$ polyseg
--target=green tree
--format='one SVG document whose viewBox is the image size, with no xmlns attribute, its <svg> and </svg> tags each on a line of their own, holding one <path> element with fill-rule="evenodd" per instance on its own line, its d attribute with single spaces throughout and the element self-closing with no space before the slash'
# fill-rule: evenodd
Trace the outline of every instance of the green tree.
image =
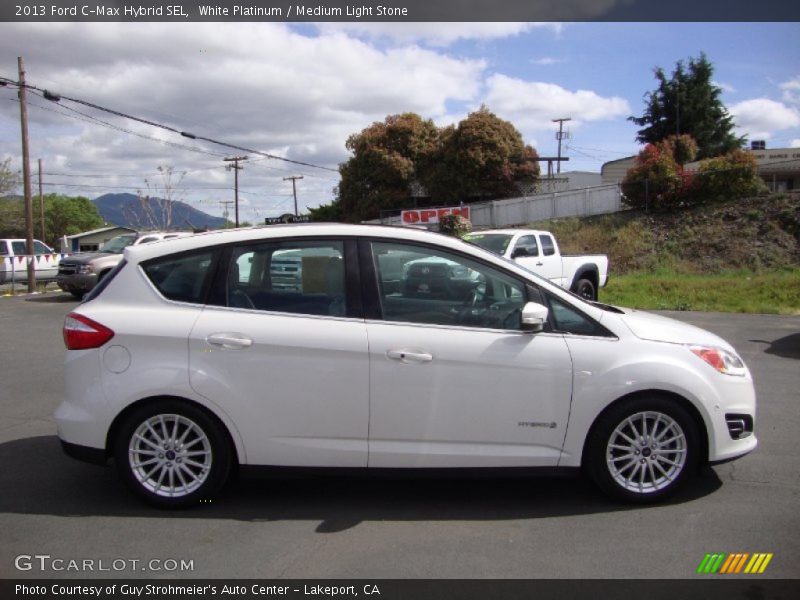
<svg viewBox="0 0 800 600">
<path fill-rule="evenodd" d="M 679 207 L 685 198 L 686 176 L 681 165 L 676 161 L 673 151 L 674 146 L 668 139 L 656 144 L 649 144 L 637 155 L 634 166 L 628 171 L 621 187 L 625 203 L 632 207 L 649 211 L 668 211 Z"/>
<path fill-rule="evenodd" d="M 58 240 L 65 235 L 70 235 L 103 227 L 104 222 L 98 213 L 96 206 L 87 198 L 82 196 L 72 197 L 55 194 L 46 194 L 44 198 L 45 228 L 47 240 L 41 240 L 54 247 L 58 247 Z M 38 235 L 41 230 L 41 220 L 38 211 L 34 211 L 34 230 Z"/>
<path fill-rule="evenodd" d="M 378 217 L 382 210 L 398 209 L 409 206 L 415 191 L 424 190 L 428 194 L 427 205 L 506 197 L 518 194 L 518 183 L 537 180 L 539 173 L 538 156 L 533 148 L 525 145 L 521 135 L 512 124 L 497 117 L 486 108 L 482 107 L 455 126 L 437 128 L 432 122 L 412 113 L 389 116 L 382 122 L 377 122 L 349 138 L 345 145 L 354 155 L 340 166 L 341 181 L 333 203 L 310 211 L 313 220 L 342 220 L 355 222 Z"/>
<path fill-rule="evenodd" d="M 11 170 L 10 167 L 10 158 L 0 162 L 0 196 L 4 195 L 16 189 L 20 182 L 20 178 L 18 173 Z"/>
<path fill-rule="evenodd" d="M 750 197 L 754 196 L 766 190 L 766 185 L 758 174 L 758 169 L 756 159 L 751 153 L 741 150 L 736 150 L 726 155 L 705 160 L 700 163 L 698 171 L 694 178 L 692 189 L 692 195 L 706 202 L 719 202 Z"/>
<path fill-rule="evenodd" d="M 658 84 L 657 89 L 645 95 L 645 110 L 641 117 L 630 116 L 629 120 L 643 128 L 638 131 L 637 140 L 642 143 L 656 144 L 670 135 L 687 133 L 692 136 L 698 145 L 698 158 L 703 159 L 726 154 L 741 147 L 745 141 L 744 136 L 738 137 L 733 133 L 734 121 L 721 101 L 721 89 L 712 83 L 714 68 L 703 52 L 698 59 L 690 58 L 687 66 L 679 60 L 669 79 L 662 68 L 657 67 L 654 71 Z"/>
<path fill-rule="evenodd" d="M 479 110 L 471 113 L 454 128 L 449 127 L 442 130 L 438 147 L 425 166 L 423 181 L 430 195 L 439 203 L 502 198 L 518 194 L 518 183 L 535 181 L 539 176 L 538 154 L 531 146 L 525 145 L 521 133 L 509 122 L 501 119 L 483 105 Z"/>
<path fill-rule="evenodd" d="M 417 166 L 436 144 L 438 132 L 436 127 L 431 120 L 425 120 L 412 112 L 387 117 L 383 122 L 376 122 L 359 133 L 350 136 L 345 145 L 354 155 L 340 166 L 341 181 L 337 189 L 337 198 L 341 218 L 347 221 L 354 222 L 379 216 L 381 210 L 399 208 L 408 201 L 411 187 L 417 180 Z"/>
</svg>

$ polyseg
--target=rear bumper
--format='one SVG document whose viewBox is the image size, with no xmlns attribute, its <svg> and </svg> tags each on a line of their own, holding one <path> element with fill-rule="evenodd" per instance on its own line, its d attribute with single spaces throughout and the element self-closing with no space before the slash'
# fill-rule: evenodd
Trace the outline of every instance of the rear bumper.
<svg viewBox="0 0 800 600">
<path fill-rule="evenodd" d="M 70 457 L 81 461 L 103 466 L 107 464 L 108 458 L 104 448 L 95 448 L 76 444 L 60 440 L 64 452 Z"/>
</svg>

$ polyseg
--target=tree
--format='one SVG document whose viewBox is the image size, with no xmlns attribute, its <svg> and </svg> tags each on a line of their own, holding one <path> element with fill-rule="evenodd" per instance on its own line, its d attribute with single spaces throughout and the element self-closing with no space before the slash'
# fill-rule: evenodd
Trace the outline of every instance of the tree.
<svg viewBox="0 0 800 600">
<path fill-rule="evenodd" d="M 454 128 L 449 126 L 440 132 L 440 145 L 424 166 L 423 181 L 432 198 L 443 203 L 501 198 L 518 194 L 518 183 L 534 181 L 539 177 L 538 155 L 532 147 L 524 144 L 521 134 L 510 122 L 500 119 L 483 105 L 478 111 L 471 113 Z"/>
<path fill-rule="evenodd" d="M 9 166 L 10 164 L 10 158 L 0 162 L 0 196 L 4 195 L 16 189 L 20 182 L 20 178 L 18 173 L 11 170 Z"/>
<path fill-rule="evenodd" d="M 725 155 L 700 161 L 696 171 L 684 169 L 684 164 L 693 161 L 697 146 L 690 136 L 668 136 L 658 144 L 648 144 L 637 156 L 634 167 L 630 169 L 622 183 L 622 190 L 626 203 L 635 208 L 657 211 L 667 211 L 714 202 L 735 200 L 755 195 L 764 189 L 764 185 L 758 174 L 756 161 L 752 154 L 741 150 L 735 150 Z"/>
<path fill-rule="evenodd" d="M 42 241 L 53 247 L 58 247 L 58 241 L 65 235 L 70 235 L 104 226 L 104 220 L 99 216 L 96 206 L 87 198 L 81 196 L 72 197 L 55 194 L 48 194 L 43 197 L 45 220 L 44 225 L 45 237 Z M 2 202 L 2 211 L 0 211 L 0 235 L 8 237 L 25 237 L 24 206 L 23 200 L 14 199 Z M 40 235 L 42 229 L 40 212 L 37 208 L 34 212 L 34 221 L 33 226 L 36 238 Z M 36 201 L 38 207 L 38 197 Z"/>
<path fill-rule="evenodd" d="M 663 69 L 657 66 L 654 71 L 658 84 L 657 89 L 646 94 L 644 114 L 640 117 L 632 116 L 628 119 L 644 129 L 638 131 L 637 140 L 642 143 L 656 144 L 672 134 L 690 134 L 698 144 L 698 158 L 703 159 L 726 154 L 740 148 L 745 143 L 745 136 L 738 137 L 732 133 L 734 125 L 733 119 L 720 100 L 721 88 L 712 84 L 713 66 L 703 52 L 698 59 L 690 58 L 687 66 L 679 60 L 669 79 Z"/>
<path fill-rule="evenodd" d="M 185 194 L 185 190 L 176 190 L 187 172 L 176 172 L 172 166 L 158 166 L 157 170 L 160 175 L 161 182 L 155 182 L 145 179 L 145 185 L 148 191 L 137 190 L 137 202 L 124 206 L 125 218 L 138 229 L 168 231 L 173 227 L 172 216 L 174 203 L 182 198 Z"/>
<path fill-rule="evenodd" d="M 752 153 L 741 150 L 736 150 L 726 155 L 705 160 L 700 163 L 692 188 L 693 197 L 702 198 L 706 202 L 718 202 L 755 196 L 765 190 L 766 186 L 758 173 L 758 168 L 756 160 Z"/>
<path fill-rule="evenodd" d="M 484 106 L 456 125 L 437 129 L 433 122 L 413 113 L 389 116 L 382 122 L 377 122 L 347 139 L 346 146 L 354 155 L 340 166 L 341 181 L 333 204 L 310 211 L 314 220 L 344 220 L 354 222 L 375 218 L 384 210 L 398 209 L 409 206 L 416 192 L 423 190 L 427 193 L 426 204 L 431 205 L 506 197 L 517 194 L 519 183 L 536 180 L 539 175 L 538 156 L 533 148 L 525 145 L 521 135 L 512 124 L 497 117 Z"/>
<path fill-rule="evenodd" d="M 413 113 L 387 116 L 383 122 L 376 122 L 359 133 L 350 136 L 345 145 L 354 155 L 340 166 L 341 181 L 337 189 L 337 200 L 340 207 L 339 215 L 345 220 L 354 222 L 379 216 L 381 210 L 400 208 L 406 203 L 410 195 L 411 185 L 417 181 L 417 166 L 425 155 L 429 154 L 436 145 L 438 130 L 431 120 L 425 120 Z"/>
</svg>

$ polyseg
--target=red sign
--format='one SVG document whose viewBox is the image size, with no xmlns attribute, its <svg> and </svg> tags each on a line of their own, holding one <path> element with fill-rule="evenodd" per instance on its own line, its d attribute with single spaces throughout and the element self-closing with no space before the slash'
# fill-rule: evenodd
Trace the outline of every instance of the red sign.
<svg viewBox="0 0 800 600">
<path fill-rule="evenodd" d="M 405 210 L 401 212 L 401 220 L 404 225 L 411 225 L 420 224 L 424 225 L 431 224 L 437 224 L 442 217 L 449 215 L 459 215 L 468 220 L 470 219 L 470 210 L 468 206 L 461 206 L 457 207 L 451 207 L 427 209 L 421 209 Z"/>
</svg>

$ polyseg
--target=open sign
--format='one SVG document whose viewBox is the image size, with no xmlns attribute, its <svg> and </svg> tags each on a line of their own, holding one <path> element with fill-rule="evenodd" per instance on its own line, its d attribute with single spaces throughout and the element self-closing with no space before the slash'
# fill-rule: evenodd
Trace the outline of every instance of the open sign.
<svg viewBox="0 0 800 600">
<path fill-rule="evenodd" d="M 448 215 L 459 215 L 468 220 L 470 219 L 470 209 L 466 206 L 459 206 L 457 207 L 450 207 L 427 209 L 421 209 L 405 210 L 401 212 L 401 217 L 402 223 L 406 225 L 423 224 L 435 224 L 439 223 L 440 219 Z"/>
</svg>

